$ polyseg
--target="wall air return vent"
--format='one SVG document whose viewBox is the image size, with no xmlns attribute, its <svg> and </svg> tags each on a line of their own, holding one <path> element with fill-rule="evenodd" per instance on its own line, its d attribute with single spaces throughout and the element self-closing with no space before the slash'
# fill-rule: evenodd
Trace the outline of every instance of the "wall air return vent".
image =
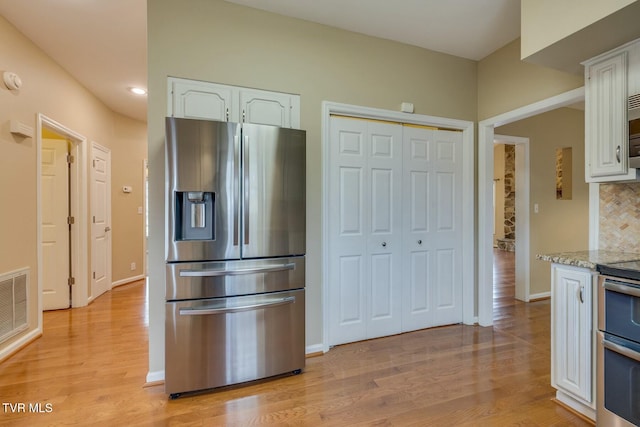
<svg viewBox="0 0 640 427">
<path fill-rule="evenodd" d="M 29 268 L 24 269 L 0 275 L 0 343 L 28 328 L 27 316 L 28 310 L 28 300 L 27 295 L 29 279 Z"/>
<path fill-rule="evenodd" d="M 628 108 L 629 110 L 637 108 L 640 108 L 640 94 L 636 94 L 628 97 Z"/>
</svg>

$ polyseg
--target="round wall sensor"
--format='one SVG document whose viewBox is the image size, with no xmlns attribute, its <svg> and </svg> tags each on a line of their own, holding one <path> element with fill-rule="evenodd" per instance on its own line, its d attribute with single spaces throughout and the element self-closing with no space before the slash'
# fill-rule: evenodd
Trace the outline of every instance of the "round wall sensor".
<svg viewBox="0 0 640 427">
<path fill-rule="evenodd" d="M 3 74 L 3 79 L 6 86 L 8 88 L 11 90 L 19 90 L 22 85 L 22 81 L 21 79 L 16 73 L 5 71 Z"/>
</svg>

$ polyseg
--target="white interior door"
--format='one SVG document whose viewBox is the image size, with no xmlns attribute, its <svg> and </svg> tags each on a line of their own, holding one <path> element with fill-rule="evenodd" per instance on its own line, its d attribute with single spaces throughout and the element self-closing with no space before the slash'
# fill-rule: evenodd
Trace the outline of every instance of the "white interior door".
<svg viewBox="0 0 640 427">
<path fill-rule="evenodd" d="M 68 142 L 64 139 L 42 139 L 41 158 L 41 197 L 42 221 L 41 225 L 42 235 L 42 287 L 43 309 L 48 310 L 68 308 L 70 304 L 69 278 L 70 274 L 70 234 L 68 221 L 69 213 L 69 169 L 67 159 L 69 151 Z"/>
<path fill-rule="evenodd" d="M 329 193 L 329 308 L 330 312 L 329 343 L 333 345 L 462 321 L 462 184 L 462 132 L 446 131 L 384 122 L 332 117 L 330 124 L 331 133 Z"/>
<path fill-rule="evenodd" d="M 404 129 L 403 220 L 403 271 L 405 275 L 403 281 L 403 331 L 461 322 L 462 318 L 462 163 L 462 133 L 407 126 Z"/>
<path fill-rule="evenodd" d="M 401 239 L 401 209 L 402 127 L 398 125 L 332 117 L 331 122 L 331 167 L 330 190 L 331 196 L 330 211 L 330 254 L 331 345 L 398 333 L 401 331 L 401 278 L 400 261 Z"/>
<path fill-rule="evenodd" d="M 92 245 L 91 249 L 92 259 L 92 278 L 89 299 L 93 300 L 111 288 L 111 169 L 110 150 L 93 142 L 92 149 L 91 200 L 92 222 Z"/>
</svg>

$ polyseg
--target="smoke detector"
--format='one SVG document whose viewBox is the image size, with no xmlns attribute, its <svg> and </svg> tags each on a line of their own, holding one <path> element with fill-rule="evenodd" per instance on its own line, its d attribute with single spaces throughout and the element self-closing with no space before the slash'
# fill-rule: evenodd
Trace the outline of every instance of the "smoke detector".
<svg viewBox="0 0 640 427">
<path fill-rule="evenodd" d="M 22 81 L 20 77 L 15 73 L 7 71 L 6 70 L 3 74 L 3 79 L 5 84 L 8 89 L 13 90 L 19 90 L 22 85 Z"/>
</svg>

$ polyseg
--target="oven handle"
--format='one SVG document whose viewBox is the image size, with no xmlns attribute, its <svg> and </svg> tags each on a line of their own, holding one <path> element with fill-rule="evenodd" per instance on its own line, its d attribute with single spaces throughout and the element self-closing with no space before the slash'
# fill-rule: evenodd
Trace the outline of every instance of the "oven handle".
<svg viewBox="0 0 640 427">
<path fill-rule="evenodd" d="M 640 297 L 640 289 L 622 284 L 618 283 L 614 283 L 609 281 L 605 281 L 604 286 L 605 290 L 607 290 L 627 295 L 635 297 Z"/>
<path fill-rule="evenodd" d="M 614 352 L 622 355 L 638 362 L 640 362 L 640 353 L 634 351 L 630 349 L 620 345 L 612 342 L 604 338 L 602 341 L 604 348 L 608 349 Z"/>
<path fill-rule="evenodd" d="M 210 277 L 229 276 L 244 275 L 262 273 L 274 272 L 278 271 L 291 270 L 295 269 L 295 263 L 289 263 L 283 264 L 241 269 L 222 269 L 200 270 L 188 270 L 190 269 L 180 270 L 179 277 Z"/>
<path fill-rule="evenodd" d="M 234 307 L 212 308 L 205 308 L 201 309 L 195 308 L 182 308 L 179 310 L 179 314 L 192 316 L 197 315 L 202 315 L 223 314 L 241 312 L 269 308 L 286 304 L 295 303 L 295 296 L 290 296 L 275 301 L 271 301 L 264 303 L 252 304 L 244 306 Z"/>
</svg>

